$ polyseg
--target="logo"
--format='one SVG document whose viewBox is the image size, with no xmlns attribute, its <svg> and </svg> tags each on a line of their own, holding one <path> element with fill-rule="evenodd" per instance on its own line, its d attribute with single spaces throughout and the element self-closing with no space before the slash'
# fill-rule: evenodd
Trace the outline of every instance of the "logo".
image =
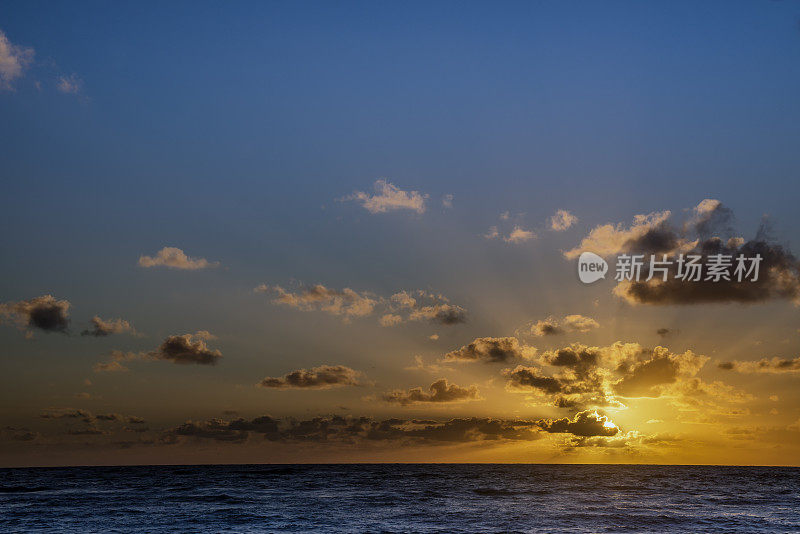
<svg viewBox="0 0 800 534">
<path fill-rule="evenodd" d="M 580 256 L 578 262 L 578 274 L 580 281 L 587 285 L 600 279 L 604 279 L 608 269 L 608 264 L 603 258 L 592 252 L 583 252 Z"/>
</svg>

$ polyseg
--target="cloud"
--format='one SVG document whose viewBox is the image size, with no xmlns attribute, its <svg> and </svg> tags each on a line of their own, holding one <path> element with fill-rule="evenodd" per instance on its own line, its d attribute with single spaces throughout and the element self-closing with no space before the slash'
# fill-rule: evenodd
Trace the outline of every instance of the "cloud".
<svg viewBox="0 0 800 534">
<path fill-rule="evenodd" d="M 523 227 L 521 221 L 513 225 L 507 234 L 505 230 L 501 231 L 497 225 L 491 226 L 488 231 L 483 237 L 490 240 L 499 239 L 506 243 L 513 244 L 519 244 L 536 239 L 538 237 L 536 233 Z M 508 228 L 509 224 L 508 222 L 511 218 L 510 212 L 506 211 L 500 215 L 501 224 L 504 228 Z M 524 214 L 520 213 L 514 218 L 520 221 Z"/>
<path fill-rule="evenodd" d="M 592 252 L 601 256 L 607 257 L 628 251 L 632 243 L 643 241 L 654 232 L 662 228 L 665 222 L 670 217 L 671 213 L 669 210 L 634 216 L 633 223 L 627 228 L 622 223 L 614 225 L 610 223 L 593 228 L 587 237 L 582 240 L 579 246 L 565 252 L 564 255 L 569 259 L 577 258 L 582 252 Z M 674 250 L 678 243 L 668 243 L 670 250 Z"/>
<path fill-rule="evenodd" d="M 100 362 L 96 363 L 93 367 L 93 371 L 97 373 L 106 372 L 126 372 L 130 369 L 116 360 L 112 360 L 107 362 Z"/>
<path fill-rule="evenodd" d="M 445 194 L 442 198 L 442 204 L 443 208 L 448 209 L 452 209 L 453 205 L 454 195 L 450 194 Z"/>
<path fill-rule="evenodd" d="M 254 291 L 258 293 L 274 293 L 273 303 L 284 305 L 303 311 L 320 311 L 343 317 L 347 320 L 370 315 L 378 308 L 383 312 L 378 321 L 381 326 L 388 327 L 395 326 L 408 321 L 425 321 L 448 326 L 466 322 L 466 310 L 459 306 L 450 304 L 444 296 L 421 290 L 413 291 L 400 291 L 387 298 L 378 296 L 367 292 L 358 292 L 348 288 L 340 290 L 328 288 L 320 284 L 312 286 L 303 286 L 293 291 L 287 290 L 279 286 L 269 286 L 261 283 Z"/>
<path fill-rule="evenodd" d="M 128 416 L 117 413 L 108 413 L 104 414 L 98 414 L 93 417 L 98 421 L 117 422 L 122 422 L 132 424 L 143 424 L 146 422 L 142 418 L 135 416 Z"/>
<path fill-rule="evenodd" d="M 257 434 L 270 441 L 295 442 L 327 442 L 352 444 L 356 443 L 397 442 L 413 444 L 439 445 L 487 441 L 515 441 L 540 439 L 537 430 L 530 422 L 483 418 L 461 418 L 444 421 L 427 420 L 423 421 L 394 418 L 378 420 L 368 417 L 334 416 L 328 417 L 317 417 L 303 420 L 287 419 L 277 419 L 270 416 L 264 416 L 250 420 L 241 418 L 229 421 L 218 419 L 196 422 L 190 421 L 170 431 L 171 435 L 228 442 L 242 442 Z"/>
<path fill-rule="evenodd" d="M 514 337 L 493 338 L 489 337 L 476 338 L 472 343 L 445 354 L 443 360 L 458 362 L 481 361 L 488 363 L 505 363 L 517 360 L 530 360 L 536 353 L 536 349 L 520 343 L 518 339 Z"/>
<path fill-rule="evenodd" d="M 58 300 L 49 294 L 28 300 L 4 303 L 0 304 L 0 320 L 10 320 L 14 322 L 20 327 L 29 327 L 48 332 L 68 333 L 70 303 L 65 300 Z"/>
<path fill-rule="evenodd" d="M 522 365 L 503 371 L 507 391 L 529 394 L 528 401 L 565 408 L 610 407 L 623 408 L 625 398 L 664 397 L 680 403 L 690 397 L 697 397 L 701 390 L 709 402 L 740 402 L 734 390 L 726 390 L 726 385 L 707 384 L 694 377 L 708 360 L 706 356 L 696 354 L 690 350 L 683 353 L 673 353 L 664 347 L 647 348 L 635 343 L 618 342 L 604 347 L 592 347 L 576 343 L 568 346 L 539 353 L 532 361 L 540 366 Z M 694 402 L 686 401 L 682 405 L 693 409 Z"/>
<path fill-rule="evenodd" d="M 716 199 L 705 199 L 692 209 L 692 218 L 684 226 L 685 231 L 693 231 L 703 240 L 713 237 L 714 233 L 721 232 L 725 234 L 732 234 L 733 212 Z"/>
<path fill-rule="evenodd" d="M 599 323 L 593 318 L 578 314 L 566 315 L 562 320 L 551 316 L 544 320 L 539 320 L 530 327 L 530 333 L 538 337 L 563 334 L 568 332 L 572 333 L 576 332 L 583 333 L 599 328 Z"/>
<path fill-rule="evenodd" d="M 92 325 L 90 329 L 84 330 L 80 335 L 85 336 L 104 337 L 113 334 L 129 333 L 135 336 L 137 333 L 133 326 L 127 321 L 120 319 L 103 320 L 98 316 L 94 316 L 91 320 Z"/>
<path fill-rule="evenodd" d="M 349 445 L 360 443 L 378 442 L 427 445 L 442 445 L 463 443 L 532 441 L 540 439 L 543 433 L 560 434 L 579 437 L 614 436 L 619 432 L 619 428 L 605 416 L 595 411 L 579 412 L 573 418 L 517 420 L 481 417 L 466 417 L 440 421 L 393 418 L 378 420 L 368 417 L 341 416 L 317 417 L 301 420 L 291 418 L 280 419 L 267 415 L 251 419 L 240 418 L 231 420 L 213 419 L 202 421 L 189 421 L 168 431 L 168 435 L 225 442 L 241 443 L 255 436 L 259 436 L 269 441 L 294 442 L 316 442 L 343 443 Z"/>
<path fill-rule="evenodd" d="M 216 267 L 220 264 L 217 262 L 210 262 L 204 258 L 192 258 L 187 256 L 181 249 L 173 247 L 165 247 L 158 251 L 154 257 L 144 255 L 139 258 L 138 265 L 145 268 L 158 267 L 165 267 L 183 270 L 196 270 Z"/>
<path fill-rule="evenodd" d="M 619 428 L 605 415 L 601 415 L 596 411 L 584 411 L 576 414 L 573 419 L 566 418 L 544 421 L 541 425 L 542 430 L 549 433 L 567 433 L 582 437 L 605 436 L 614 436 L 619 432 Z"/>
<path fill-rule="evenodd" d="M 712 238 L 699 244 L 689 253 L 701 256 L 700 264 L 707 264 L 709 256 L 720 254 L 730 256 L 735 259 L 741 255 L 748 259 L 761 255 L 758 280 L 744 279 L 740 282 L 732 275 L 729 280 L 712 280 L 686 281 L 677 278 L 677 262 L 673 262 L 666 281 L 654 276 L 651 280 L 627 281 L 619 282 L 613 291 L 615 295 L 632 304 L 669 305 L 686 305 L 712 303 L 751 303 L 782 299 L 800 303 L 800 265 L 792 254 L 780 245 L 769 243 L 760 236 L 753 240 L 745 242 L 731 240 L 724 242 L 718 238 Z"/>
<path fill-rule="evenodd" d="M 502 239 L 504 242 L 512 244 L 519 244 L 538 238 L 535 232 L 526 229 L 519 225 L 515 225 L 509 233 L 508 235 L 503 236 L 499 231 L 497 226 L 491 226 L 488 232 L 483 236 L 488 239 Z"/>
<path fill-rule="evenodd" d="M 524 390 L 535 389 L 540 390 L 546 393 L 553 394 L 562 392 L 563 388 L 561 381 L 553 377 L 542 375 L 541 370 L 535 367 L 529 367 L 518 365 L 514 370 L 505 370 L 503 374 L 508 379 L 507 386 L 508 390 Z"/>
<path fill-rule="evenodd" d="M 426 423 L 421 426 L 413 425 L 392 427 L 400 432 L 400 437 L 416 441 L 433 444 L 508 441 L 533 441 L 539 439 L 538 430 L 533 423 L 526 421 L 520 421 L 475 417 L 468 418 L 458 418 L 443 422 L 435 422 Z M 394 437 L 377 431 L 370 437 L 382 439 L 390 439 Z"/>
<path fill-rule="evenodd" d="M 445 366 L 442 366 L 435 363 L 430 364 L 426 364 L 421 356 L 415 354 L 414 359 L 415 364 L 412 366 L 404 368 L 407 370 L 416 371 L 423 371 L 435 374 L 439 374 L 445 371 L 451 370 Z"/>
<path fill-rule="evenodd" d="M 401 291 L 394 294 L 389 298 L 392 302 L 397 304 L 400 308 L 404 308 L 413 309 L 417 305 L 417 301 L 409 292 L 405 291 Z"/>
<path fill-rule="evenodd" d="M 384 314 L 379 320 L 379 325 L 386 327 L 394 326 L 403 322 L 403 318 L 399 315 L 395 314 Z"/>
<path fill-rule="evenodd" d="M 219 338 L 206 330 L 199 330 L 194 334 L 192 335 L 196 338 L 206 340 L 215 340 Z"/>
<path fill-rule="evenodd" d="M 614 384 L 614 392 L 624 397 L 658 397 L 664 393 L 664 387 L 677 382 L 680 377 L 687 378 L 694 376 L 709 359 L 704 356 L 696 355 L 691 351 L 687 351 L 681 354 L 675 354 L 663 347 L 656 347 L 650 354 L 650 358 L 645 360 L 623 365 L 622 378 Z"/>
<path fill-rule="evenodd" d="M 705 199 L 690 210 L 690 218 L 676 228 L 669 224 L 670 212 L 664 211 L 636 216 L 631 226 L 607 224 L 595 227 L 579 246 L 564 253 L 570 260 L 586 250 L 606 257 L 619 254 L 642 255 L 644 259 L 639 280 L 621 280 L 615 287 L 612 293 L 631 304 L 680 305 L 711 303 L 751 303 L 777 299 L 791 300 L 800 305 L 800 264 L 789 251 L 771 239 L 768 225 L 764 221 L 751 241 L 732 235 L 733 212 L 716 199 Z M 727 279 L 713 279 L 704 269 L 699 280 L 678 278 L 678 254 L 699 256 L 699 264 L 707 265 L 711 256 L 721 255 L 730 257 L 734 265 L 728 270 Z M 738 256 L 746 258 L 745 267 L 750 267 L 750 260 L 758 255 L 762 257 L 757 280 L 745 277 L 739 282 L 734 274 Z M 649 261 L 652 254 L 661 260 L 665 254 L 670 263 L 667 267 L 666 280 L 663 272 L 651 271 Z"/>
<path fill-rule="evenodd" d="M 327 389 L 344 386 L 358 386 L 363 373 L 342 365 L 331 366 L 327 364 L 309 369 L 300 369 L 289 373 L 281 377 L 266 377 L 257 385 L 267 388 L 292 389 Z"/>
<path fill-rule="evenodd" d="M 558 209 L 554 215 L 549 218 L 549 226 L 552 231 L 563 231 L 569 228 L 578 222 L 578 218 L 566 210 Z"/>
<path fill-rule="evenodd" d="M 11 43 L 4 32 L 0 31 L 0 90 L 14 90 L 14 82 L 22 76 L 25 70 L 32 62 L 35 54 L 32 48 L 18 46 Z"/>
<path fill-rule="evenodd" d="M 279 286 L 270 287 L 263 284 L 256 288 L 256 292 L 272 292 L 276 295 L 272 302 L 303 311 L 321 311 L 335 315 L 340 315 L 349 318 L 370 315 L 378 302 L 366 292 L 360 293 L 348 288 L 341 290 L 330 289 L 320 284 L 301 288 L 295 292 L 288 291 Z"/>
<path fill-rule="evenodd" d="M 661 327 L 663 328 L 656 329 L 656 334 L 661 337 L 664 338 L 669 336 L 675 333 L 675 330 L 670 329 Z"/>
<path fill-rule="evenodd" d="M 485 235 L 483 236 L 487 239 L 496 239 L 500 237 L 500 235 L 499 230 L 497 226 L 491 226 Z"/>
<path fill-rule="evenodd" d="M 466 322 L 466 310 L 458 306 L 445 303 L 421 307 L 412 311 L 409 316 L 409 320 L 427 320 L 433 323 L 444 325 L 454 325 Z"/>
<path fill-rule="evenodd" d="M 216 338 L 207 331 L 200 331 L 195 334 L 173 335 L 166 338 L 157 349 L 147 352 L 125 352 L 116 350 L 112 351 L 108 361 L 95 364 L 93 368 L 94 372 L 124 372 L 130 370 L 120 362 L 136 361 L 169 361 L 175 364 L 186 365 L 190 364 L 205 365 L 216 365 L 222 357 L 220 350 L 210 349 L 205 341 Z"/>
<path fill-rule="evenodd" d="M 417 191 L 404 191 L 384 179 L 378 179 L 374 185 L 374 194 L 358 191 L 349 196 L 341 200 L 354 200 L 358 202 L 369 212 L 373 214 L 382 213 L 399 210 L 409 210 L 421 214 L 425 212 L 426 208 L 425 204 L 428 194 L 422 194 Z"/>
<path fill-rule="evenodd" d="M 386 394 L 382 397 L 384 401 L 391 403 L 397 403 L 402 406 L 406 406 L 418 403 L 449 403 L 479 400 L 480 396 L 477 386 L 461 387 L 455 384 L 449 384 L 447 379 L 442 378 L 432 383 L 429 388 L 430 392 L 426 392 L 420 387 L 412 388 L 406 391 L 396 390 Z"/>
<path fill-rule="evenodd" d="M 271 417 L 265 416 L 260 424 L 256 420 L 248 421 L 242 418 L 231 421 L 227 421 L 220 419 L 214 419 L 198 422 L 188 421 L 170 431 L 174 436 L 179 436 L 213 440 L 223 442 L 244 442 L 248 437 L 250 432 L 259 432 L 267 437 L 277 430 L 277 425 Z"/>
<path fill-rule="evenodd" d="M 38 432 L 34 432 L 27 428 L 21 427 L 6 426 L 0 429 L 0 435 L 4 436 L 13 441 L 30 442 L 38 440 L 41 436 Z"/>
<path fill-rule="evenodd" d="M 515 244 L 523 243 L 527 241 L 535 239 L 537 236 L 533 231 L 527 230 L 517 225 L 512 230 L 509 235 L 503 238 L 504 242 Z"/>
<path fill-rule="evenodd" d="M 762 373 L 769 374 L 796 373 L 800 372 L 800 357 L 796 357 L 792 359 L 774 357 L 770 359 L 765 358 L 757 361 L 734 361 L 722 362 L 718 364 L 719 369 L 730 370 L 746 374 Z"/>
<path fill-rule="evenodd" d="M 82 90 L 83 82 L 75 73 L 68 76 L 59 76 L 57 82 L 57 89 L 61 92 L 67 94 L 78 94 Z"/>
<path fill-rule="evenodd" d="M 98 436 L 110 434 L 111 430 L 125 424 L 134 425 L 123 429 L 137 432 L 145 431 L 147 427 L 141 427 L 146 422 L 140 417 L 115 413 L 108 413 L 94 414 L 86 410 L 67 408 L 59 408 L 44 411 L 40 415 L 41 419 L 53 421 L 63 421 L 68 423 L 64 433 L 73 436 Z"/>
<path fill-rule="evenodd" d="M 737 390 L 731 386 L 719 381 L 706 382 L 696 377 L 690 377 L 677 383 L 665 391 L 674 397 L 670 401 L 682 411 L 696 411 L 701 410 L 707 414 L 716 411 L 728 416 L 733 415 L 743 415 L 749 413 L 749 409 L 721 409 L 720 403 L 731 404 L 740 404 L 753 401 L 754 397 L 748 393 Z"/>
<path fill-rule="evenodd" d="M 149 353 L 152 358 L 159 360 L 165 360 L 177 364 L 216 365 L 222 356 L 220 350 L 213 350 L 208 347 L 204 339 L 198 338 L 192 334 L 186 334 L 184 335 L 176 335 L 167 337 L 158 349 Z"/>
<path fill-rule="evenodd" d="M 79 419 L 88 423 L 94 421 L 94 416 L 87 410 L 67 408 L 61 408 L 59 409 L 53 409 L 42 412 L 39 417 L 43 419 Z"/>
<path fill-rule="evenodd" d="M 558 320 L 552 317 L 548 317 L 547 319 L 537 321 L 530 328 L 530 333 L 536 336 L 543 337 L 541 336 L 559 335 L 564 333 L 564 329 L 559 324 Z"/>
</svg>

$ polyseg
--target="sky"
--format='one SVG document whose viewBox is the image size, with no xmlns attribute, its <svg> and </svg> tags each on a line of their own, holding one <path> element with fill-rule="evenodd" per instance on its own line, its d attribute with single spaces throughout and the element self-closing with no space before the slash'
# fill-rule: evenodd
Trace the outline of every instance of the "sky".
<svg viewBox="0 0 800 534">
<path fill-rule="evenodd" d="M 415 461 L 800 465 L 800 269 L 792 252 L 799 249 L 800 2 L 403 2 L 237 2 L 105 3 L 1 2 L 0 18 L 0 465 Z M 619 255 L 722 254 L 764 257 L 757 282 L 615 281 Z M 606 277 L 588 285 L 578 279 L 578 256 L 588 250 L 608 261 Z"/>
</svg>

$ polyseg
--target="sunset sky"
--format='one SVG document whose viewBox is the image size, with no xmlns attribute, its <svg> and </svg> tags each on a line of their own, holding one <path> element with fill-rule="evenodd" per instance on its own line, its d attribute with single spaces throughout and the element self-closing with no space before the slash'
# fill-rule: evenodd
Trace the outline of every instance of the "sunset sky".
<svg viewBox="0 0 800 534">
<path fill-rule="evenodd" d="M 2 2 L 0 18 L 0 466 L 32 465 L 371 461 L 800 464 L 800 267 L 792 252 L 800 249 L 800 2 L 637 2 L 491 3 L 48 3 Z M 617 255 L 714 251 L 765 255 L 759 282 L 630 284 L 613 280 Z M 609 261 L 610 275 L 589 286 L 578 281 L 577 256 L 592 251 Z"/>
</svg>

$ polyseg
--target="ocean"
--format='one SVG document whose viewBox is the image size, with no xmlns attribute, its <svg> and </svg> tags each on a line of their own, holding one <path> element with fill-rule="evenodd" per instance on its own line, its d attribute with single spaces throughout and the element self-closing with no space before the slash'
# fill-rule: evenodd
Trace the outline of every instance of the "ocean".
<svg viewBox="0 0 800 534">
<path fill-rule="evenodd" d="M 498 532 L 800 532 L 800 469 L 779 467 L 659 466 L 593 465 L 338 464 L 334 465 L 238 465 L 34 468 L 0 470 L 0 532 L 140 532 L 163 533 L 212 532 L 427 532 L 435 533 Z"/>
</svg>

